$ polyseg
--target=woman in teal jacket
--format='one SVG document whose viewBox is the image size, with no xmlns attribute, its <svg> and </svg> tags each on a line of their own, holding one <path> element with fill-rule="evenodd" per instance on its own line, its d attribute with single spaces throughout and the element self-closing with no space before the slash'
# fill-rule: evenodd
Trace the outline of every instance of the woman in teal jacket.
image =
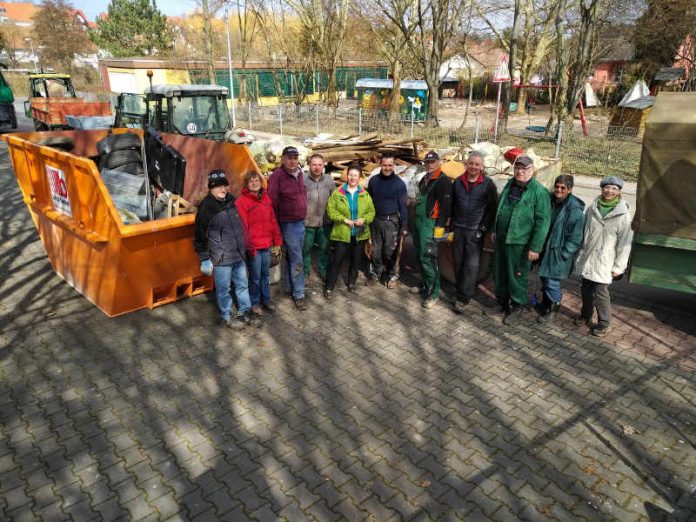
<svg viewBox="0 0 696 522">
<path fill-rule="evenodd" d="M 333 224 L 330 238 L 331 244 L 332 258 L 325 282 L 324 295 L 326 299 L 330 301 L 344 259 L 348 257 L 350 261 L 347 283 L 349 292 L 355 292 L 358 268 L 363 258 L 365 241 L 370 238 L 370 229 L 369 224 L 375 219 L 375 209 L 371 198 L 367 191 L 358 185 L 361 175 L 361 169 L 357 167 L 349 167 L 347 174 L 347 182 L 332 193 L 327 204 L 327 215 Z"/>
</svg>

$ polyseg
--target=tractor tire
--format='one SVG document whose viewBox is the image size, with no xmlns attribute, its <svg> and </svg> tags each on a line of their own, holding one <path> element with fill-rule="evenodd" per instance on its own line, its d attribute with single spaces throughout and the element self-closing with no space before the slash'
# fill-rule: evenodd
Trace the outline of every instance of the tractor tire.
<svg viewBox="0 0 696 522">
<path fill-rule="evenodd" d="M 131 163 L 127 163 L 118 167 L 115 170 L 138 176 L 143 176 L 144 174 L 143 166 L 142 162 L 133 162 Z"/>
<path fill-rule="evenodd" d="M 137 134 L 126 132 L 127 133 L 116 134 L 112 134 L 96 143 L 96 147 L 99 155 L 109 154 L 116 151 L 132 149 L 140 150 L 141 146 L 141 139 Z"/>
<path fill-rule="evenodd" d="M 130 163 L 142 163 L 141 155 L 139 150 L 128 149 L 124 150 L 117 150 L 101 156 L 99 160 L 99 168 L 101 169 L 105 168 L 110 169 L 117 169 L 123 165 Z"/>
<path fill-rule="evenodd" d="M 35 130 L 41 132 L 50 130 L 47 124 L 38 120 L 34 120 L 34 126 Z"/>
<path fill-rule="evenodd" d="M 44 138 L 37 141 L 37 144 L 50 147 L 65 151 L 70 152 L 74 149 L 74 142 L 72 138 L 63 136 L 54 136 L 52 137 Z"/>
</svg>

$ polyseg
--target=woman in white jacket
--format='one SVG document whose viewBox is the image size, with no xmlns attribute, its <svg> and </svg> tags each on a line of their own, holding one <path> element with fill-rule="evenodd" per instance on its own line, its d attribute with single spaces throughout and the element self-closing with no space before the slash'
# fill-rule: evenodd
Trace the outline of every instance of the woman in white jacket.
<svg viewBox="0 0 696 522">
<path fill-rule="evenodd" d="M 611 305 L 609 287 L 613 280 L 623 274 L 627 267 L 631 247 L 632 233 L 630 225 L 631 221 L 628 204 L 621 198 L 621 190 L 623 186 L 623 180 L 615 176 L 608 176 L 600 182 L 602 193 L 585 211 L 585 221 L 583 245 L 577 254 L 575 264 L 575 273 L 582 277 L 582 310 L 579 318 L 574 321 L 577 326 L 586 323 L 589 327 L 595 308 L 598 316 L 598 324 L 590 330 L 594 336 L 603 337 L 607 334 L 611 318 Z"/>
</svg>

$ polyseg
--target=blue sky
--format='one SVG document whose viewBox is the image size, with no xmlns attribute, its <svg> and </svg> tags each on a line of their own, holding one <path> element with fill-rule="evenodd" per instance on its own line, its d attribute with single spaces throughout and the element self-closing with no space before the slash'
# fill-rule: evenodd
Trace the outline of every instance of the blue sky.
<svg viewBox="0 0 696 522">
<path fill-rule="evenodd" d="M 157 8 L 167 15 L 180 15 L 192 11 L 196 8 L 196 3 L 192 0 L 156 0 Z M 93 21 L 99 13 L 107 11 L 109 0 L 72 0 L 73 6 L 84 11 L 89 20 Z"/>
</svg>

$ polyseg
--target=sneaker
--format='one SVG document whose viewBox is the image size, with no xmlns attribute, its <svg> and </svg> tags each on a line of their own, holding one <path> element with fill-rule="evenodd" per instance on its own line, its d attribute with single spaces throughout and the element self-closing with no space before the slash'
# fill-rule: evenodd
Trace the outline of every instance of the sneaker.
<svg viewBox="0 0 696 522">
<path fill-rule="evenodd" d="M 251 312 L 255 315 L 259 316 L 263 315 L 263 310 L 261 306 L 262 305 L 256 304 L 251 307 Z"/>
<path fill-rule="evenodd" d="M 323 291 L 323 295 L 324 297 L 327 301 L 331 301 L 333 298 L 333 293 L 332 291 L 328 289 L 324 289 Z"/>
<path fill-rule="evenodd" d="M 372 275 L 371 273 L 367 279 L 367 285 L 370 286 L 377 286 L 379 283 L 379 279 L 376 275 Z"/>
<path fill-rule="evenodd" d="M 503 320 L 503 323 L 507 326 L 514 326 L 520 322 L 524 308 L 524 306 L 520 305 L 514 304 L 508 313 Z"/>
<path fill-rule="evenodd" d="M 249 326 L 258 327 L 262 326 L 262 321 L 250 313 L 247 313 L 239 317 L 239 321 Z"/>
<path fill-rule="evenodd" d="M 455 313 L 462 314 L 464 313 L 469 302 L 468 300 L 465 301 L 457 299 L 454 304 L 453 309 Z"/>
<path fill-rule="evenodd" d="M 247 325 L 241 321 L 236 317 L 230 317 L 229 319 L 223 320 L 223 325 L 235 331 L 243 330 Z"/>
<path fill-rule="evenodd" d="M 386 285 L 388 289 L 394 289 L 398 286 L 399 282 L 398 276 L 395 275 L 390 277 L 387 281 Z"/>
<path fill-rule="evenodd" d="M 609 330 L 608 326 L 597 326 L 590 331 L 593 336 L 601 338 L 606 336 L 607 335 Z"/>
<path fill-rule="evenodd" d="M 438 299 L 438 297 L 429 297 L 422 302 L 422 307 L 428 309 L 432 308 L 434 306 Z"/>
<path fill-rule="evenodd" d="M 297 298 L 299 299 L 294 299 L 294 303 L 296 308 L 301 311 L 303 311 L 307 310 L 307 306 L 305 298 Z"/>
<path fill-rule="evenodd" d="M 351 293 L 355 293 L 357 290 L 357 288 L 355 284 L 349 284 L 347 287 L 347 291 Z"/>
<path fill-rule="evenodd" d="M 262 306 L 262 308 L 266 311 L 270 313 L 275 313 L 276 311 L 276 307 L 274 304 L 270 303 L 264 303 Z"/>
</svg>

